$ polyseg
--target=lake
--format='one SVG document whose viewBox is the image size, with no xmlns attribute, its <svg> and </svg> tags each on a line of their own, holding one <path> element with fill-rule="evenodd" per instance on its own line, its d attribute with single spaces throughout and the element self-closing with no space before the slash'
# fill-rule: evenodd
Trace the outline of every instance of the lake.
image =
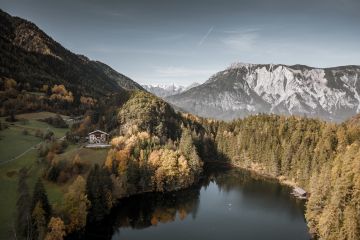
<svg viewBox="0 0 360 240">
<path fill-rule="evenodd" d="M 291 189 L 281 185 L 273 180 L 266 179 L 250 172 L 241 170 L 221 168 L 217 166 L 210 166 L 205 169 L 205 178 L 201 180 L 199 184 L 189 189 L 164 194 L 158 193 L 147 193 L 127 198 L 121 201 L 108 218 L 95 226 L 90 226 L 86 232 L 86 239 L 111 239 L 116 240 L 124 239 L 128 240 L 137 239 L 157 240 L 164 239 L 178 240 L 191 239 L 205 239 L 209 240 L 228 239 L 245 239 L 258 240 L 263 239 L 290 240 L 301 240 L 310 239 L 304 217 L 304 201 L 297 199 L 290 195 Z"/>
</svg>

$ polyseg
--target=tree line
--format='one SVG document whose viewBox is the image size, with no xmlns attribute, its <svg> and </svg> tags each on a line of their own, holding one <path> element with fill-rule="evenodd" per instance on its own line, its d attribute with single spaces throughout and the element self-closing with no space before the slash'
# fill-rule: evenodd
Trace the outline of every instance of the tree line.
<svg viewBox="0 0 360 240">
<path fill-rule="evenodd" d="M 288 117 L 273 115 L 265 115 L 262 114 L 231 122 L 206 122 L 206 128 L 211 131 L 218 153 L 218 161 L 227 162 L 233 165 L 254 170 L 260 173 L 286 180 L 304 188 L 311 194 L 306 205 L 306 218 L 311 233 L 322 239 L 341 239 L 354 240 L 360 238 L 360 150 L 360 129 L 358 125 L 347 122 L 340 124 L 331 123 L 313 119 L 292 116 Z"/>
</svg>

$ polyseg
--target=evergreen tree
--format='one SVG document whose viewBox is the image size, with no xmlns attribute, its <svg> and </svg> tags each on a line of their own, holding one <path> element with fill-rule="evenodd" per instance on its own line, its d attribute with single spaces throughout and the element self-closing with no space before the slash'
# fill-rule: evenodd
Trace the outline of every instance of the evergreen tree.
<svg viewBox="0 0 360 240">
<path fill-rule="evenodd" d="M 32 233 L 33 237 L 34 240 L 42 240 L 45 238 L 46 230 L 46 226 L 45 212 L 43 209 L 40 201 L 38 201 L 32 213 L 33 225 L 34 232 Z"/>
<path fill-rule="evenodd" d="M 179 148 L 180 150 L 184 155 L 188 161 L 190 167 L 193 172 L 200 172 L 201 165 L 201 161 L 199 157 L 195 146 L 192 137 L 192 135 L 189 129 L 185 128 L 183 128 L 182 133 L 179 144 Z"/>
<path fill-rule="evenodd" d="M 39 178 L 35 185 L 31 205 L 31 212 L 33 212 L 38 202 L 40 203 L 45 213 L 44 216 L 45 214 L 46 224 L 49 221 L 52 213 L 52 209 L 48 199 L 46 191 L 41 179 Z"/>
<path fill-rule="evenodd" d="M 112 182 L 108 172 L 104 169 L 101 169 L 97 163 L 90 172 L 87 179 L 86 186 L 86 191 L 88 198 L 91 203 L 91 206 L 89 210 L 88 217 L 89 221 L 94 222 L 102 220 L 104 216 L 108 214 L 112 206 Z"/>
<path fill-rule="evenodd" d="M 29 192 L 28 186 L 26 182 L 27 175 L 27 171 L 24 167 L 19 171 L 18 192 L 18 197 L 16 205 L 17 207 L 17 215 L 15 225 L 18 238 L 22 239 L 23 238 L 28 239 L 31 234 L 31 204 L 30 206 L 31 198 Z"/>
<path fill-rule="evenodd" d="M 189 158 L 193 150 L 193 143 L 190 130 L 186 128 L 183 128 L 182 130 L 182 134 L 180 140 L 179 147 L 180 151 L 184 154 L 186 158 Z"/>
</svg>

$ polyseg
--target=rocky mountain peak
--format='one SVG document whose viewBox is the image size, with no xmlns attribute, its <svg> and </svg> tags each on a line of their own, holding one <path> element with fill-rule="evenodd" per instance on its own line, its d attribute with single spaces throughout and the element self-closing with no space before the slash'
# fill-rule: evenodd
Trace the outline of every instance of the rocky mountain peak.
<svg viewBox="0 0 360 240">
<path fill-rule="evenodd" d="M 341 121 L 359 112 L 360 108 L 360 66 L 346 66 L 331 68 L 314 68 L 302 65 L 295 65 L 291 66 L 280 64 L 256 64 L 236 63 L 225 69 L 215 74 L 205 83 L 191 90 L 168 98 L 169 102 L 190 112 L 204 116 L 225 119 L 230 119 L 258 113 L 272 113 L 290 115 L 305 115 L 313 117 L 319 117 L 328 120 Z"/>
</svg>

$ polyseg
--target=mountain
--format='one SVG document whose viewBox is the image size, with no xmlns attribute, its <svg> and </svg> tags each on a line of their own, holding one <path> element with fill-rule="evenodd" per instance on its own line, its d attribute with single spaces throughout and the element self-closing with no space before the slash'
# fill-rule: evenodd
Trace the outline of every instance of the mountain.
<svg viewBox="0 0 360 240">
<path fill-rule="evenodd" d="M 186 87 L 184 86 L 180 86 L 172 84 L 173 85 L 144 85 L 142 86 L 143 88 L 157 96 L 162 98 L 174 95 L 179 94 L 190 89 L 199 85 L 201 85 L 197 83 L 194 83 Z"/>
<path fill-rule="evenodd" d="M 34 24 L 18 17 L 14 17 L 0 10 L 0 79 L 14 79 L 17 83 L 30 85 L 32 91 L 40 88 L 45 84 L 51 86 L 58 84 L 62 84 L 73 93 L 78 96 L 85 96 L 100 97 L 107 93 L 121 92 L 125 90 L 143 89 L 140 85 L 136 83 L 129 78 L 117 72 L 101 62 L 89 60 L 87 57 L 75 54 L 66 49 L 41 30 Z"/>
<path fill-rule="evenodd" d="M 167 97 L 166 100 L 184 110 L 201 116 L 227 120 L 258 113 L 271 113 L 289 115 L 305 115 L 335 121 L 342 121 L 354 115 L 360 111 L 360 66 L 345 66 L 329 68 L 317 68 L 301 65 L 295 65 L 291 66 L 279 64 L 253 64 L 235 63 L 223 71 L 218 72 L 203 84 L 176 95 Z"/>
<path fill-rule="evenodd" d="M 113 80 L 115 80 L 118 84 L 120 86 L 128 90 L 145 90 L 142 86 L 128 77 L 116 71 L 106 64 L 99 61 L 94 61 L 94 65 L 97 65 L 99 71 L 103 72 L 107 75 L 106 76 Z"/>
</svg>

